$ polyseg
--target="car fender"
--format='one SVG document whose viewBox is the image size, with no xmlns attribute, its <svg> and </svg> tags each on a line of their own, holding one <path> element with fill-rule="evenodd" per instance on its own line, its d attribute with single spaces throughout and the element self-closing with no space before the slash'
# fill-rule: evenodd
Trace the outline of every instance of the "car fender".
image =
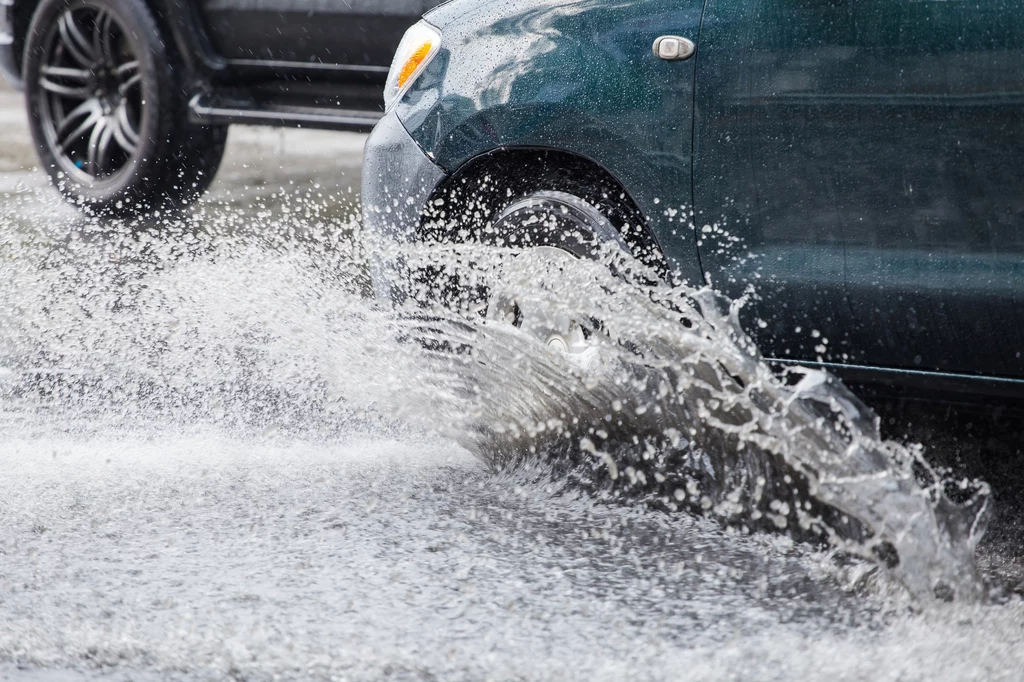
<svg viewBox="0 0 1024 682">
<path fill-rule="evenodd" d="M 437 55 L 395 109 L 414 139 L 440 167 L 451 173 L 473 158 L 505 147 L 558 148 L 599 164 L 625 188 L 645 216 L 670 265 L 689 281 L 699 281 L 700 271 L 692 222 L 692 141 L 694 60 L 667 62 L 656 57 L 651 47 L 658 36 L 668 34 L 697 37 L 702 3 L 696 0 L 590 1 L 570 3 L 547 0 L 514 0 L 509 3 L 484 3 L 455 0 L 426 15 L 444 36 Z"/>
</svg>

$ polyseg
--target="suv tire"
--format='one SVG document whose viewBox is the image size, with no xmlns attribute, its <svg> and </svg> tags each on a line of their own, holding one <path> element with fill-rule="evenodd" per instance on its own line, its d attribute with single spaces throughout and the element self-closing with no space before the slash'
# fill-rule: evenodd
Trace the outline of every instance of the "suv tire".
<svg viewBox="0 0 1024 682">
<path fill-rule="evenodd" d="M 43 0 L 35 11 L 28 33 L 23 72 L 30 125 L 42 164 L 61 193 L 69 200 L 102 214 L 131 215 L 154 209 L 181 207 L 195 201 L 208 188 L 223 156 L 227 128 L 191 125 L 182 88 L 185 72 L 170 41 L 164 39 L 150 9 L 143 0 Z"/>
</svg>

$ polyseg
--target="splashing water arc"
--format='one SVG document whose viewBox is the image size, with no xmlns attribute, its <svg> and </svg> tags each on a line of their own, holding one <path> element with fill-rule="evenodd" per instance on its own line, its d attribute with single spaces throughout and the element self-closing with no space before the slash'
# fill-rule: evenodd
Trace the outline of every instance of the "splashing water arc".
<svg viewBox="0 0 1024 682">
<path fill-rule="evenodd" d="M 729 302 L 710 290 L 656 283 L 656 274 L 612 249 L 598 261 L 552 256 L 552 250 L 434 245 L 403 250 L 391 257 L 417 268 L 443 262 L 465 280 L 513 289 L 517 298 L 551 318 L 600 320 L 600 359 L 584 367 L 514 326 L 493 323 L 471 305 L 433 309 L 425 320 L 418 301 L 410 301 L 392 324 L 394 339 L 419 338 L 425 350 L 403 373 L 431 377 L 396 391 L 401 382 L 392 374 L 389 404 L 403 414 L 435 425 L 483 459 L 499 467 L 517 464 L 527 454 L 562 461 L 562 472 L 587 485 L 609 487 L 672 509 L 689 508 L 749 527 L 785 529 L 804 537 L 826 538 L 846 551 L 887 563 L 909 592 L 922 600 L 956 598 L 971 601 L 985 596 L 973 555 L 988 518 L 988 487 L 978 482 L 968 505 L 956 505 L 946 496 L 944 480 L 923 461 L 920 450 L 881 439 L 874 412 L 824 371 L 798 368 L 780 377 L 763 360 L 737 320 L 741 302 Z"/>
</svg>

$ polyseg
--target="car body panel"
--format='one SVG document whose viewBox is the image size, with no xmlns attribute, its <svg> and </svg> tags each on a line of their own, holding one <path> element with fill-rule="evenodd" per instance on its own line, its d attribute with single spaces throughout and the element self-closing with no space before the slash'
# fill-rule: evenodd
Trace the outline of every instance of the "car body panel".
<svg viewBox="0 0 1024 682">
<path fill-rule="evenodd" d="M 688 213 L 691 202 L 690 164 L 693 61 L 667 62 L 654 57 L 653 40 L 663 34 L 696 35 L 703 0 L 648 0 L 644 2 L 558 1 L 516 0 L 506 3 L 452 2 L 428 14 L 426 20 L 443 28 L 442 49 L 395 110 L 416 141 L 448 172 L 477 156 L 502 147 L 558 148 L 597 161 L 625 187 L 645 215 L 671 266 L 693 282 L 701 279 Z"/>
<path fill-rule="evenodd" d="M 211 37 L 219 53 L 227 59 L 329 64 L 345 64 L 384 67 L 388 65 L 405 30 L 424 13 L 424 0 L 251 0 L 199 0 Z"/>
<path fill-rule="evenodd" d="M 762 298 L 748 308 L 747 325 L 769 356 L 1024 378 L 1024 326 L 1019 311 L 1024 300 L 1024 88 L 1024 16 L 1017 3 L 995 0 L 974 3 L 847 0 L 807 3 L 784 0 L 708 0 L 699 49 L 695 135 L 695 199 L 701 224 L 719 224 L 700 245 L 702 262 L 712 280 L 734 297 L 754 281 Z"/>
</svg>

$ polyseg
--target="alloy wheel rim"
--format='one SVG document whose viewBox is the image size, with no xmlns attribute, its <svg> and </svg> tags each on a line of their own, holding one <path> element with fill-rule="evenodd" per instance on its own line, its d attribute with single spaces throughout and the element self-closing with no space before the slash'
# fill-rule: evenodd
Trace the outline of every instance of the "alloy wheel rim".
<svg viewBox="0 0 1024 682">
<path fill-rule="evenodd" d="M 510 288 L 507 284 L 497 286 L 490 291 L 486 318 L 493 322 L 514 327 L 540 341 L 550 352 L 564 357 L 582 369 L 593 370 L 600 364 L 600 344 L 592 329 L 593 321 L 585 319 L 568 311 L 550 307 L 530 296 L 525 301 L 516 291 L 520 288 L 514 284 Z M 529 250 L 533 257 L 542 257 L 553 263 L 563 263 L 568 267 L 577 257 L 557 247 L 537 246 Z M 506 274 L 510 282 L 527 281 L 533 278 L 531 271 L 519 272 L 518 258 Z"/>
<path fill-rule="evenodd" d="M 84 5 L 64 10 L 50 29 L 38 78 L 40 91 L 42 121 L 48 143 L 62 170 L 80 183 L 91 185 L 107 181 L 124 171 L 133 161 L 137 153 L 144 112 L 144 102 L 139 62 L 119 21 L 106 8 Z"/>
</svg>

